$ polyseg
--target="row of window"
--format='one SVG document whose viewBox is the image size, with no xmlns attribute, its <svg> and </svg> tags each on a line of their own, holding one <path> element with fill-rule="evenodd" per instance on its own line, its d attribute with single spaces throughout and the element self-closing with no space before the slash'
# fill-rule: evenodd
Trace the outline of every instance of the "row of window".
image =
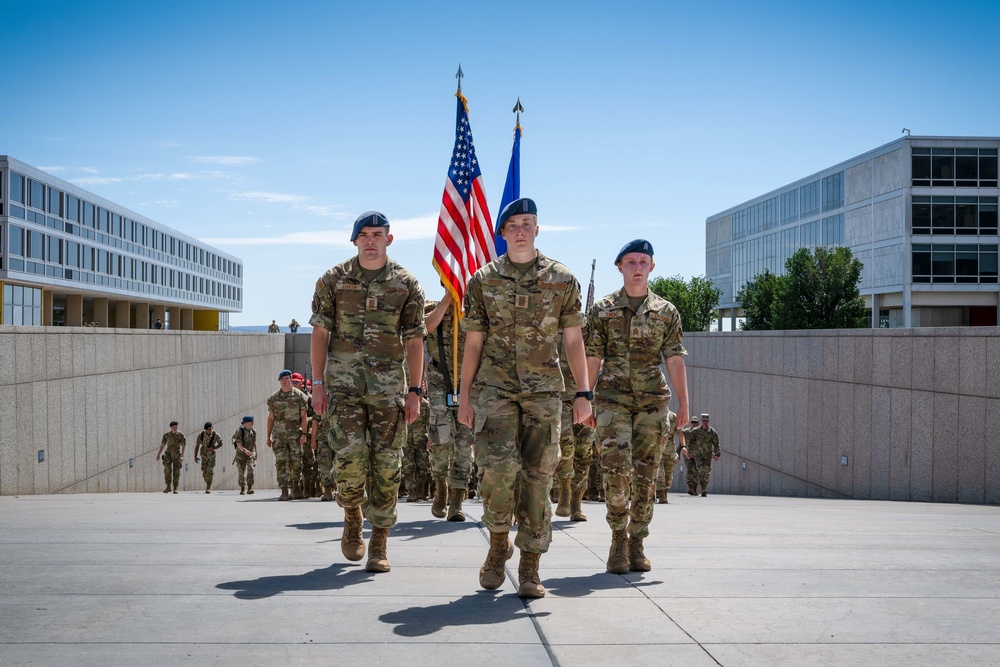
<svg viewBox="0 0 1000 667">
<path fill-rule="evenodd" d="M 914 147 L 911 151 L 912 186 L 977 187 L 998 187 L 998 150 L 982 148 L 922 148 Z"/>
<path fill-rule="evenodd" d="M 153 293 L 168 294 L 181 298 L 215 297 L 234 305 L 242 299 L 241 287 L 216 281 L 110 251 L 43 233 L 33 229 L 23 229 L 16 225 L 8 225 L 7 246 L 10 257 L 8 269 L 148 293 L 153 288 Z M 173 290 L 166 293 L 163 289 Z"/>
<path fill-rule="evenodd" d="M 98 238 L 105 244 L 120 248 L 129 243 L 129 251 L 144 255 L 148 252 L 160 253 L 169 258 L 187 261 L 234 278 L 242 278 L 242 266 L 238 263 L 193 244 L 133 220 L 10 170 L 8 194 L 11 204 L 8 215 L 63 230 L 63 224 L 60 219 L 65 220 L 65 231 L 93 239 Z M 24 206 L 36 209 L 39 213 L 25 210 Z"/>
<path fill-rule="evenodd" d="M 844 207 L 844 172 L 841 171 L 734 212 L 732 218 L 732 238 L 736 239 L 754 235 L 767 230 L 821 213 L 835 210 Z"/>
<path fill-rule="evenodd" d="M 914 283 L 998 283 L 998 245 L 956 244 L 913 244 L 912 249 L 912 275 Z"/>
<path fill-rule="evenodd" d="M 17 285 L 3 284 L 3 324 L 15 326 L 24 325 L 31 325 L 40 326 L 42 322 L 42 316 L 43 298 L 41 289 Z"/>
<path fill-rule="evenodd" d="M 998 197 L 918 196 L 912 196 L 912 234 L 956 234 L 963 235 L 998 234 Z"/>
</svg>

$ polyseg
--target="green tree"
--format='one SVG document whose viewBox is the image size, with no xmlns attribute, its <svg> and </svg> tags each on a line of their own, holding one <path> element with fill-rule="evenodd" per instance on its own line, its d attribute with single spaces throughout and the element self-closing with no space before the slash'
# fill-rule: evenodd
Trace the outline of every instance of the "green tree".
<svg viewBox="0 0 1000 667">
<path fill-rule="evenodd" d="M 775 329 L 823 329 L 858 328 L 866 326 L 865 307 L 859 291 L 862 263 L 854 257 L 850 249 L 843 247 L 828 248 L 818 247 L 812 252 L 804 248 L 799 250 L 786 261 L 786 274 L 778 281 L 773 308 L 773 323 Z"/>
<path fill-rule="evenodd" d="M 696 276 L 687 281 L 679 274 L 671 277 L 657 277 L 650 280 L 649 286 L 651 291 L 673 303 L 681 315 L 682 327 L 684 331 L 706 331 L 715 317 L 722 291 L 712 285 L 711 281 L 703 276 Z"/>
<path fill-rule="evenodd" d="M 745 284 L 738 294 L 737 299 L 743 310 L 745 319 L 740 325 L 740 330 L 769 330 L 774 329 L 774 310 L 776 295 L 783 277 L 777 276 L 766 269 L 763 273 L 759 274 Z"/>
</svg>

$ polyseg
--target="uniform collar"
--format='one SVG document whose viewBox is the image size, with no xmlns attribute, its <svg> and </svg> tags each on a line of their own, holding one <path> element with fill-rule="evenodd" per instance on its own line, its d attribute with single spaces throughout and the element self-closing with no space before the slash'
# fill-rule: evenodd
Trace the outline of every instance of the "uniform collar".
<svg viewBox="0 0 1000 667">
<path fill-rule="evenodd" d="M 350 259 L 347 268 L 347 273 L 350 277 L 362 282 L 364 278 L 364 273 L 357 256 Z M 387 257 L 386 264 L 372 280 L 372 282 L 380 282 L 388 279 L 395 267 L 395 264 L 392 259 Z"/>
<path fill-rule="evenodd" d="M 624 309 L 629 307 L 629 297 L 623 285 L 615 294 L 613 300 L 613 304 L 615 308 L 620 308 Z M 636 315 L 642 314 L 651 309 L 649 304 L 653 293 L 647 288 L 647 292 L 644 300 L 637 310 Z"/>
<path fill-rule="evenodd" d="M 506 253 L 500 259 L 498 263 L 498 272 L 505 277 L 511 278 L 517 280 L 522 277 L 521 273 L 515 266 Z M 533 270 L 537 274 L 542 262 L 546 258 L 537 248 L 535 251 L 536 255 Z"/>
</svg>

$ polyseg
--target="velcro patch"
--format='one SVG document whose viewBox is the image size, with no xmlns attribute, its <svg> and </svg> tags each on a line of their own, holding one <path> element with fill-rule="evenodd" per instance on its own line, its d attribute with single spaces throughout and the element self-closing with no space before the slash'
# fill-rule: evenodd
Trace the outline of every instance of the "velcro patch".
<svg viewBox="0 0 1000 667">
<path fill-rule="evenodd" d="M 601 318 L 620 318 L 624 315 L 622 310 L 613 310 L 611 311 L 600 311 L 597 315 Z"/>
<path fill-rule="evenodd" d="M 565 282 L 554 283 L 550 282 L 539 282 L 538 287 L 542 289 L 563 290 L 569 285 Z"/>
<path fill-rule="evenodd" d="M 498 286 L 506 284 L 508 281 L 501 279 L 485 279 L 481 281 L 484 285 L 493 286 Z"/>
<path fill-rule="evenodd" d="M 361 291 L 364 289 L 363 285 L 354 283 L 339 283 L 335 286 L 337 290 L 357 291 Z"/>
</svg>

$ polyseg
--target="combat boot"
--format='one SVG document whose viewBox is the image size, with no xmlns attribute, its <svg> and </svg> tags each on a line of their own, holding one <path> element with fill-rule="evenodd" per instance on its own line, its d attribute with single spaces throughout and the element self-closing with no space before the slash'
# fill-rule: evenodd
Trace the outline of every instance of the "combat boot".
<svg viewBox="0 0 1000 667">
<path fill-rule="evenodd" d="M 688 485 L 688 494 L 693 496 L 697 496 L 698 495 L 697 490 L 697 485 Z"/>
<path fill-rule="evenodd" d="M 629 545 L 627 533 L 625 529 L 613 530 L 612 537 L 612 541 L 607 562 L 607 572 L 615 574 L 627 574 L 630 569 L 628 550 Z"/>
<path fill-rule="evenodd" d="M 661 504 L 668 504 L 668 499 L 667 495 L 668 493 L 666 489 L 660 490 L 656 492 L 658 503 Z"/>
<path fill-rule="evenodd" d="M 280 501 L 288 501 L 290 497 L 289 494 L 289 490 L 287 486 L 283 486 L 281 489 L 281 494 L 278 499 Z"/>
<path fill-rule="evenodd" d="M 347 559 L 351 561 L 359 561 L 364 556 L 365 548 L 362 532 L 363 519 L 360 507 L 355 506 L 350 508 L 344 508 L 344 527 L 342 537 L 342 552 Z"/>
<path fill-rule="evenodd" d="M 572 478 L 559 479 L 559 487 L 558 504 L 554 515 L 561 517 L 567 517 L 571 516 L 571 511 L 570 506 L 572 493 L 571 488 Z"/>
<path fill-rule="evenodd" d="M 651 564 L 644 554 L 643 545 L 643 538 L 640 537 L 630 536 L 628 542 L 629 564 L 629 570 L 635 572 L 647 572 L 651 570 Z"/>
<path fill-rule="evenodd" d="M 295 480 L 292 484 L 291 500 L 299 500 L 303 499 L 302 489 L 301 482 Z"/>
<path fill-rule="evenodd" d="M 406 487 L 407 503 L 416 502 L 422 499 L 422 497 L 418 489 L 418 485 L 414 475 L 414 477 L 406 481 L 405 485 Z"/>
<path fill-rule="evenodd" d="M 707 497 L 708 495 L 706 490 L 702 490 L 701 495 L 701 497 Z"/>
<path fill-rule="evenodd" d="M 444 518 L 446 513 L 447 491 L 447 479 L 443 476 L 435 476 L 434 480 L 435 484 L 435 489 L 431 512 L 434 517 L 439 518 Z"/>
<path fill-rule="evenodd" d="M 571 512 L 570 517 L 572 521 L 587 521 L 587 516 L 582 510 L 582 501 L 586 489 L 582 488 L 572 493 L 570 510 Z"/>
<path fill-rule="evenodd" d="M 247 486 L 247 495 L 251 495 L 254 493 L 253 488 L 253 483 L 249 482 Z"/>
<path fill-rule="evenodd" d="M 320 499 L 323 502 L 333 502 L 333 497 L 332 488 L 324 485 L 323 489 L 323 493 Z"/>
<path fill-rule="evenodd" d="M 240 486 L 240 494 L 238 495 L 245 495 L 245 491 L 246 487 L 244 486 Z"/>
<path fill-rule="evenodd" d="M 518 570 L 519 587 L 518 592 L 518 596 L 522 598 L 541 598 L 545 596 L 545 589 L 540 582 L 539 569 L 540 553 L 530 553 L 522 550 L 520 553 L 520 560 Z"/>
<path fill-rule="evenodd" d="M 507 532 L 490 532 L 490 548 L 485 561 L 481 567 L 479 580 L 482 587 L 487 590 L 494 590 L 500 587 L 505 579 L 504 564 L 513 556 L 513 546 L 509 540 Z"/>
<path fill-rule="evenodd" d="M 447 514 L 448 521 L 459 522 L 463 522 L 467 519 L 462 508 L 462 502 L 466 494 L 466 489 L 451 489 L 449 496 L 449 504 Z"/>
<path fill-rule="evenodd" d="M 205 492 L 206 494 L 210 494 L 211 493 L 210 489 L 211 487 L 211 483 L 207 483 Z"/>
<path fill-rule="evenodd" d="M 163 492 L 164 493 L 170 493 L 171 491 L 171 485 L 168 483 L 166 486 L 166 487 Z"/>
<path fill-rule="evenodd" d="M 388 528 L 383 528 L 373 527 L 368 546 L 368 559 L 365 567 L 365 571 L 378 573 L 390 571 L 391 566 L 387 556 L 387 544 Z"/>
<path fill-rule="evenodd" d="M 178 489 L 177 485 L 174 485 L 173 490 L 173 494 L 178 494 Z"/>
</svg>

